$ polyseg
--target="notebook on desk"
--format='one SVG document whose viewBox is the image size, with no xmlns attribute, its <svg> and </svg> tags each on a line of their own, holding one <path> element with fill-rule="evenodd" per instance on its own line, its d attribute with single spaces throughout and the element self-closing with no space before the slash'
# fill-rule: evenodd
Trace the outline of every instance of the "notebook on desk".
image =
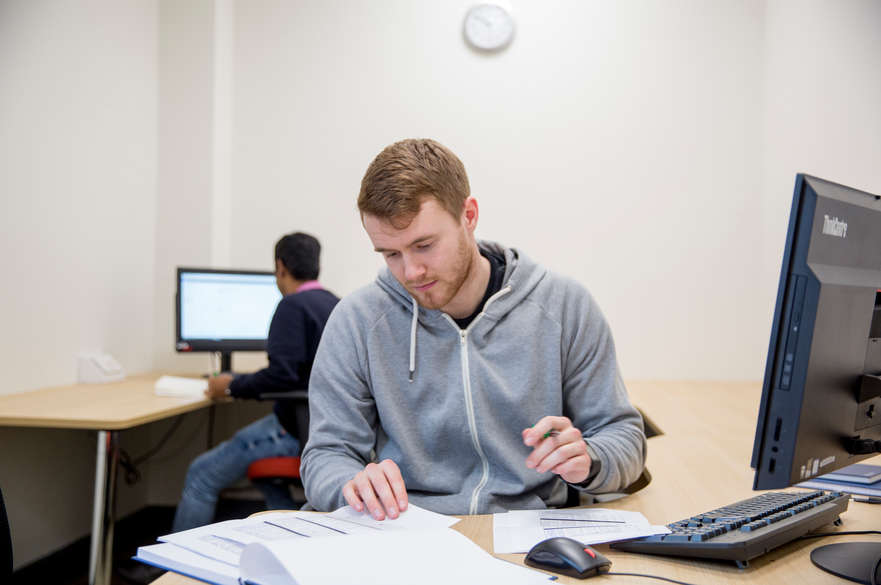
<svg viewBox="0 0 881 585">
<path fill-rule="evenodd" d="M 881 466 L 868 464 L 852 464 L 833 472 L 822 475 L 817 478 L 826 481 L 838 481 L 850 483 L 869 484 L 873 484 L 881 482 Z"/>
<path fill-rule="evenodd" d="M 797 484 L 797 486 L 811 489 L 815 489 L 839 491 L 851 494 L 873 497 L 881 497 L 881 466 L 866 464 L 854 464 L 842 468 L 833 473 L 825 474 Z"/>
</svg>

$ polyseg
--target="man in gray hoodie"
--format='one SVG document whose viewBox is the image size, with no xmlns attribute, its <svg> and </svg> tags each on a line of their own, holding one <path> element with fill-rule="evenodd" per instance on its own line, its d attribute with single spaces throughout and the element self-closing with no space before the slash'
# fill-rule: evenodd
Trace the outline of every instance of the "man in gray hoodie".
<svg viewBox="0 0 881 585">
<path fill-rule="evenodd" d="M 310 382 L 310 435 L 301 460 L 307 499 L 318 510 L 331 510 L 347 503 L 380 519 L 398 517 L 410 501 L 434 511 L 451 514 L 470 514 L 563 505 L 569 485 L 589 493 L 618 492 L 637 479 L 643 469 L 646 445 L 641 416 L 630 403 L 618 369 L 611 332 L 599 308 L 583 286 L 537 265 L 520 251 L 474 238 L 479 213 L 462 163 L 451 151 L 433 140 L 403 140 L 384 149 L 370 165 L 362 181 L 358 205 L 367 235 L 387 265 L 375 282 L 342 299 L 328 321 L 313 366 Z"/>
</svg>

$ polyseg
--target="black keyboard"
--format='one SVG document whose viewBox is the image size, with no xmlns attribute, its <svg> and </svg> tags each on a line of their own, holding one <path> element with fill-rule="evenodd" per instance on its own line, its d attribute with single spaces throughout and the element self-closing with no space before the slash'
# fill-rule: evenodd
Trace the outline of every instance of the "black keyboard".
<svg viewBox="0 0 881 585">
<path fill-rule="evenodd" d="M 614 549 L 632 552 L 736 561 L 739 567 L 746 567 L 748 561 L 826 524 L 839 522 L 839 515 L 846 510 L 850 496 L 840 492 L 811 491 L 807 492 L 769 492 L 667 525 L 671 533 L 611 544 Z"/>
</svg>

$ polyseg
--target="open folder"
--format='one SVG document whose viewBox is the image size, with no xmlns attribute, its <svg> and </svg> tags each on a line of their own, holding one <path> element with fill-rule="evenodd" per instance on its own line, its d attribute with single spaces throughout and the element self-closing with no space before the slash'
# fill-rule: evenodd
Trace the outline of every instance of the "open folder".
<svg viewBox="0 0 881 585">
<path fill-rule="evenodd" d="M 343 583 L 402 585 L 417 582 L 431 584 L 504 582 L 516 585 L 546 585 L 549 576 L 493 557 L 465 536 L 449 527 L 457 519 L 433 513 L 412 505 L 398 519 L 379 522 L 345 507 L 331 514 L 295 512 L 259 515 L 246 519 L 223 522 L 161 537 L 162 543 L 138 548 L 136 560 L 218 585 L 324 585 Z"/>
</svg>

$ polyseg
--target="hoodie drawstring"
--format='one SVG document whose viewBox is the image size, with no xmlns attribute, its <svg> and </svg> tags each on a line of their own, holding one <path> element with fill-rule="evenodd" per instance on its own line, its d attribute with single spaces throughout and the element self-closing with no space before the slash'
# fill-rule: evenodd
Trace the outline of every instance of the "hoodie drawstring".
<svg viewBox="0 0 881 585">
<path fill-rule="evenodd" d="M 415 371 L 416 334 L 418 322 L 418 304 L 415 298 L 411 298 L 413 304 L 410 340 L 409 369 L 409 382 L 413 382 Z"/>
</svg>

